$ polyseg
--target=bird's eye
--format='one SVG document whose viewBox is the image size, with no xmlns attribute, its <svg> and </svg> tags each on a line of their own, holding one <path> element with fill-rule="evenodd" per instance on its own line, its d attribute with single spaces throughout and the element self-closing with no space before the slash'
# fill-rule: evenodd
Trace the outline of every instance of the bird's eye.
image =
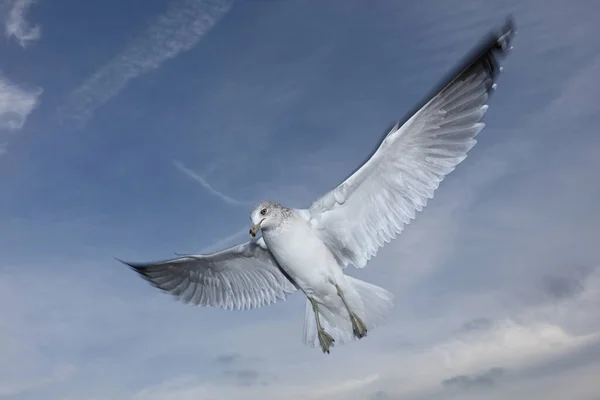
<svg viewBox="0 0 600 400">
<path fill-rule="evenodd" d="M 260 214 L 264 216 L 265 214 L 266 216 L 267 211 L 266 207 L 265 209 L 264 207 L 262 210 L 261 208 Z"/>
</svg>

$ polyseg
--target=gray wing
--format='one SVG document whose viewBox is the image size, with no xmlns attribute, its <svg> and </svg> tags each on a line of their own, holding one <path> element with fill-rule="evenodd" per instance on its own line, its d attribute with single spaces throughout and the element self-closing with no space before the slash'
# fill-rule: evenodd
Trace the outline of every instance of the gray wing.
<svg viewBox="0 0 600 400">
<path fill-rule="evenodd" d="M 281 271 L 279 266 L 263 242 L 247 242 L 215 253 L 203 255 L 185 255 L 168 260 L 146 263 L 132 263 L 119 260 L 130 267 L 153 285 L 163 291 L 175 296 L 183 302 L 198 305 L 240 310 L 261 307 L 275 302 L 279 299 L 285 299 L 286 294 L 294 292 L 296 288 Z"/>
<path fill-rule="evenodd" d="M 379 248 L 399 234 L 432 197 L 440 182 L 466 158 L 467 153 L 476 143 L 475 137 L 485 125 L 481 121 L 488 108 L 487 101 L 499 71 L 495 53 L 507 50 L 514 31 L 512 20 L 508 20 L 506 26 L 496 35 L 491 34 L 455 72 L 402 124 L 398 123 L 388 132 L 373 155 L 356 171 L 338 186 L 313 203 L 304 213 L 314 228 L 343 266 L 350 264 L 362 268 L 375 255 Z"/>
</svg>

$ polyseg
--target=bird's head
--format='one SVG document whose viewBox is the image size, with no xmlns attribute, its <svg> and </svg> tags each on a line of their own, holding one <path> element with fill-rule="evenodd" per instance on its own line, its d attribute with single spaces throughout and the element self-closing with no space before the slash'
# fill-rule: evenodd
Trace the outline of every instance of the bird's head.
<svg viewBox="0 0 600 400">
<path fill-rule="evenodd" d="M 271 201 L 261 201 L 258 205 L 250 214 L 252 225 L 249 232 L 251 238 L 254 239 L 259 230 L 266 230 L 270 228 L 278 226 L 284 218 L 285 208 L 279 204 Z"/>
</svg>

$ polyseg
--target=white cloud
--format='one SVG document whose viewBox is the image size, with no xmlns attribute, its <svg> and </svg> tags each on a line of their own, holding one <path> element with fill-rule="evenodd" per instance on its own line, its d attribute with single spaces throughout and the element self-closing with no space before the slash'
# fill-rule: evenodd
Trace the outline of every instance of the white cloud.
<svg viewBox="0 0 600 400">
<path fill-rule="evenodd" d="M 333 362 L 327 359 L 321 360 L 320 366 L 316 359 L 297 365 L 293 364 L 295 356 L 287 363 L 283 362 L 279 367 L 283 372 L 280 378 L 265 385 L 253 385 L 249 387 L 238 387 L 227 382 L 207 381 L 195 376 L 186 376 L 147 387 L 136 394 L 133 398 L 160 400 L 172 398 L 184 399 L 203 398 L 237 398 L 242 392 L 247 399 L 280 399 L 283 392 L 288 399 L 319 400 L 325 398 L 333 400 L 357 400 L 368 399 L 373 394 L 381 391 L 387 393 L 390 399 L 415 399 L 444 393 L 443 381 L 454 376 L 472 374 L 499 367 L 509 372 L 534 370 L 547 363 L 563 358 L 568 354 L 591 345 L 600 344 L 600 339 L 597 335 L 580 337 L 567 334 L 559 327 L 547 324 L 521 325 L 507 319 L 501 326 L 493 330 L 466 337 L 460 337 L 436 344 L 431 348 L 383 353 L 375 353 L 356 348 Z M 561 397 L 549 397 L 557 400 Z"/>
<path fill-rule="evenodd" d="M 24 125 L 29 114 L 35 109 L 39 102 L 39 98 L 42 93 L 42 88 L 29 89 L 25 89 L 15 84 L 0 74 L 0 134 L 14 132 L 20 130 Z M 0 141 L 0 156 L 6 152 L 6 141 Z"/>
<path fill-rule="evenodd" d="M 29 44 L 41 38 L 41 29 L 38 25 L 33 26 L 25 20 L 25 15 L 30 6 L 34 4 L 35 0 L 15 0 L 5 19 L 5 33 L 7 37 L 14 37 L 24 49 Z"/>
<path fill-rule="evenodd" d="M 17 85 L 0 75 L 0 131 L 13 131 L 20 130 L 23 126 L 28 116 L 38 104 L 39 97 L 42 92 L 42 88 L 30 89 L 25 89 Z"/>
<path fill-rule="evenodd" d="M 126 46 L 124 50 L 113 59 L 94 73 L 69 95 L 68 102 L 59 109 L 59 115 L 62 120 L 70 122 L 79 127 L 83 126 L 93 115 L 94 111 L 120 92 L 130 80 L 159 67 L 164 62 L 175 57 L 181 53 L 189 50 L 229 11 L 233 4 L 233 0 L 175 0 L 170 3 L 167 11 L 163 14 L 143 33 Z"/>
</svg>

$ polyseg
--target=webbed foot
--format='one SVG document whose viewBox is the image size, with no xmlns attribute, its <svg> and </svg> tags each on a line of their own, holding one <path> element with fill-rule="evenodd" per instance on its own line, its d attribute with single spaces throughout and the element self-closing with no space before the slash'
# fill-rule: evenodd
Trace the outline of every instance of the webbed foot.
<svg viewBox="0 0 600 400">
<path fill-rule="evenodd" d="M 350 315 L 354 335 L 359 339 L 361 339 L 367 335 L 367 328 L 363 321 L 353 312 L 351 312 Z"/>
<path fill-rule="evenodd" d="M 332 336 L 327 333 L 324 329 L 319 329 L 318 332 L 318 337 L 323 353 L 325 353 L 329 354 L 330 352 L 330 347 L 335 341 Z"/>
</svg>

